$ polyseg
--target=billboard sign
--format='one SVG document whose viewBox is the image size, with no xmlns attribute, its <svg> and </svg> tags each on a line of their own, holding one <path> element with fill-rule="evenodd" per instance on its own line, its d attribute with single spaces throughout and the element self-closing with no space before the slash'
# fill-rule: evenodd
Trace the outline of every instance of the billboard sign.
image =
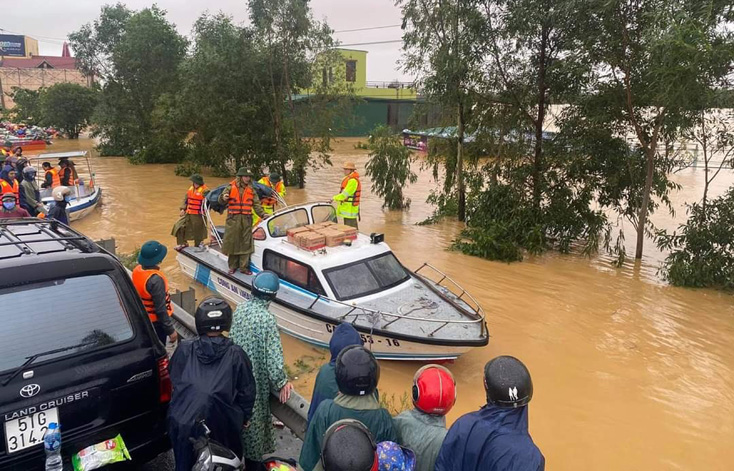
<svg viewBox="0 0 734 471">
<path fill-rule="evenodd" d="M 405 147 L 423 152 L 428 151 L 427 136 L 407 133 L 403 133 L 403 143 Z"/>
<path fill-rule="evenodd" d="M 14 35 L 0 34 L 0 55 L 2 56 L 25 57 L 26 53 L 25 46 L 25 37 L 21 35 Z"/>
</svg>

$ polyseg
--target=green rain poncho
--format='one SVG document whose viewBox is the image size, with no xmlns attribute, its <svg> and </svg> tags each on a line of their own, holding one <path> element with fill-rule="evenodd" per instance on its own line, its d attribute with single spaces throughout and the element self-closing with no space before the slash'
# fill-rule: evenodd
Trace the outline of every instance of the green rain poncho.
<svg viewBox="0 0 734 471">
<path fill-rule="evenodd" d="M 414 451 L 417 458 L 416 471 L 433 471 L 438 454 L 447 432 L 446 425 L 446 420 L 444 416 L 429 415 L 415 409 L 403 412 L 393 419 L 398 435 L 398 443 Z"/>
<path fill-rule="evenodd" d="M 271 392 L 278 392 L 288 382 L 284 367 L 283 351 L 275 318 L 267 309 L 267 302 L 253 297 L 249 302 L 240 304 L 235 311 L 230 337 L 236 344 L 241 346 L 252 362 L 257 394 L 249 427 L 243 433 L 244 456 L 251 460 L 260 461 L 264 455 L 275 451 L 276 439 L 273 428 L 269 400 Z"/>
</svg>

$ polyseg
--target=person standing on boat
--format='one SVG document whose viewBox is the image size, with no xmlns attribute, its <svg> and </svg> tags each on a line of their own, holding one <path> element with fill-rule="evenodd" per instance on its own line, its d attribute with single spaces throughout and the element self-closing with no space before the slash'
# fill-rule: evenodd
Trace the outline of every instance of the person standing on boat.
<svg viewBox="0 0 734 471">
<path fill-rule="evenodd" d="M 204 183 L 203 177 L 198 174 L 193 174 L 190 178 L 192 184 L 189 188 L 181 206 L 180 211 L 181 219 L 174 225 L 172 233 L 177 239 L 176 251 L 188 246 L 188 240 L 193 240 L 195 245 L 200 252 L 204 248 L 200 246 L 203 240 L 208 237 L 207 225 L 206 225 L 202 211 L 202 206 L 206 195 L 210 190 Z"/>
<path fill-rule="evenodd" d="M 1 201 L 2 203 L 2 208 L 0 208 L 0 219 L 9 219 L 16 218 L 31 217 L 27 211 L 16 204 L 15 198 L 12 193 L 6 193 L 2 195 Z"/>
<path fill-rule="evenodd" d="M 343 218 L 344 224 L 358 229 L 358 220 L 360 216 L 359 209 L 361 194 L 361 183 L 359 179 L 359 175 L 356 171 L 356 165 L 352 162 L 346 162 L 343 167 L 345 177 L 341 184 L 341 192 L 333 197 L 334 201 L 338 202 L 337 213 Z"/>
<path fill-rule="evenodd" d="M 277 392 L 282 403 L 288 402 L 293 387 L 286 376 L 282 345 L 275 318 L 268 310 L 268 305 L 275 297 L 279 288 L 279 278 L 274 272 L 265 270 L 254 277 L 252 284 L 252 296 L 249 301 L 243 302 L 237 306 L 230 335 L 234 343 L 242 347 L 252 363 L 257 393 L 252 416 L 249 427 L 244 430 L 243 437 L 244 453 L 247 471 L 264 471 L 263 456 L 274 452 L 276 448 L 275 434 L 273 428 L 269 400 L 271 391 Z"/>
<path fill-rule="evenodd" d="M 263 219 L 267 219 L 268 215 L 264 212 L 259 199 L 251 183 L 252 175 L 245 167 L 241 167 L 238 171 L 235 178 L 225 189 L 219 197 L 219 203 L 228 205 L 228 213 L 226 221 L 222 252 L 228 256 L 229 273 L 233 274 L 239 269 L 243 274 L 252 275 L 249 267 L 251 255 L 254 251 L 254 242 L 252 236 L 252 218 L 253 212 Z"/>
<path fill-rule="evenodd" d="M 74 185 L 73 171 L 69 165 L 68 159 L 61 159 L 59 162 L 60 169 L 59 172 L 59 177 L 61 186 L 65 186 L 69 187 Z"/>
<path fill-rule="evenodd" d="M 45 173 L 44 176 L 44 181 L 41 186 L 41 188 L 55 188 L 61 185 L 59 176 L 59 172 L 55 169 L 52 166 L 49 162 L 43 162 L 42 167 Z"/>
<path fill-rule="evenodd" d="M 138 257 L 138 264 L 134 269 L 132 275 L 132 281 L 142 301 L 149 318 L 160 341 L 165 345 L 167 336 L 172 343 L 178 342 L 178 336 L 174 328 L 171 318 L 173 311 L 170 296 L 168 290 L 168 281 L 159 266 L 167 254 L 167 248 L 158 241 L 146 241 L 141 248 Z"/>
<path fill-rule="evenodd" d="M 299 463 L 305 471 L 314 471 L 318 463 L 324 434 L 331 425 L 342 419 L 353 419 L 362 422 L 368 429 L 377 442 L 389 441 L 397 442 L 397 434 L 391 417 L 388 411 L 381 407 L 375 391 L 379 380 L 380 368 L 373 354 L 362 346 L 354 346 L 346 347 L 337 357 L 335 371 L 339 393 L 333 401 L 329 399 L 322 401 L 309 423 L 306 435 L 299 459 Z"/>
<path fill-rule="evenodd" d="M 263 176 L 258 182 L 260 184 L 269 188 L 278 194 L 282 198 L 284 198 L 286 193 L 286 188 L 279 173 L 270 173 L 270 175 Z M 264 211 L 268 214 L 273 214 L 277 201 L 274 195 L 264 198 L 260 200 Z M 257 225 L 260 219 L 255 215 L 253 218 L 253 225 Z"/>
<path fill-rule="evenodd" d="M 315 380 L 313 393 L 308 412 L 308 421 L 310 422 L 320 403 L 327 399 L 334 399 L 338 395 L 339 389 L 336 381 L 335 370 L 336 360 L 339 354 L 345 348 L 352 345 L 363 345 L 360 335 L 350 322 L 343 322 L 335 328 L 329 343 L 329 348 L 331 356 L 330 362 L 322 366 L 319 371 Z"/>
<path fill-rule="evenodd" d="M 467 414 L 458 419 L 451 427 L 445 439 L 436 462 L 435 471 L 541 471 L 545 469 L 545 459 L 528 432 L 528 406 L 533 394 L 533 386 L 529 371 L 521 361 L 511 356 L 499 356 L 486 364 L 484 372 L 484 384 L 488 403 L 478 411 Z"/>
<path fill-rule="evenodd" d="M 452 373 L 443 366 L 430 364 L 420 368 L 413 377 L 412 396 L 414 408 L 406 411 L 394 418 L 397 430 L 399 443 L 415 451 L 417 458 L 416 471 L 434 471 L 435 463 L 445 437 L 447 433 L 445 416 L 454 406 L 456 399 L 456 384 Z"/>
<path fill-rule="evenodd" d="M 31 216 L 35 217 L 39 214 L 46 214 L 46 209 L 41 201 L 40 192 L 36 179 L 36 169 L 30 166 L 28 166 L 23 169 L 24 178 L 20 185 L 20 201 L 21 207 L 27 210 Z"/>
</svg>

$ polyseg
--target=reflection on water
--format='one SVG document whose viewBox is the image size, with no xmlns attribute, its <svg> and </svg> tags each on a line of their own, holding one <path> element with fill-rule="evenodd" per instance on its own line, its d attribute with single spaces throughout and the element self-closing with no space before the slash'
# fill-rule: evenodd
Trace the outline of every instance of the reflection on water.
<svg viewBox="0 0 734 471">
<path fill-rule="evenodd" d="M 491 335 L 490 346 L 470 352 L 450 366 L 459 383 L 459 400 L 449 419 L 483 405 L 482 368 L 485 362 L 498 354 L 514 354 L 531 368 L 536 391 L 531 407 L 531 432 L 546 456 L 550 469 L 596 470 L 659 469 L 731 469 L 734 456 L 734 392 L 732 374 L 734 363 L 734 307 L 730 296 L 716 292 L 668 287 L 656 277 L 662 254 L 648 241 L 644 262 L 615 270 L 604 257 L 588 259 L 551 253 L 514 264 L 490 262 L 444 250 L 461 227 L 452 221 L 424 227 L 414 225 L 431 214 L 432 209 L 423 203 L 433 185 L 428 174 L 421 172 L 419 181 L 406 192 L 414 203 L 408 213 L 383 211 L 368 181 L 363 181 L 362 232 L 384 232 L 388 243 L 406 266 L 416 268 L 426 260 L 443 270 L 467 288 L 487 310 Z M 176 240 L 169 235 L 189 181 L 173 174 L 173 165 L 132 166 L 123 158 L 95 158 L 98 183 L 105 189 L 101 209 L 73 225 L 93 238 L 116 237 L 119 251 L 128 252 L 148 239 L 159 239 L 172 248 Z M 700 198 L 703 174 L 701 169 L 688 169 L 672 177 L 684 187 L 672 197 L 677 209 L 675 217 L 659 212 L 652 219 L 661 227 L 673 229 L 686 217 L 684 203 Z M 287 189 L 290 203 L 330 199 L 338 190 L 343 175 L 338 167 L 309 175 L 306 190 Z M 407 392 L 418 363 L 383 362 L 380 389 L 388 394 Z M 304 357 L 307 362 L 324 362 L 329 355 L 291 338 L 283 338 L 288 362 Z M 353 149 L 354 139 L 336 144 L 335 166 L 352 159 L 363 170 L 367 153 Z M 192 283 L 181 275 L 171 253 L 164 264 L 174 286 L 185 288 Z M 710 189 L 712 197 L 724 192 L 734 181 L 730 172 L 722 173 Z M 58 141 L 53 151 L 90 148 L 90 141 Z M 296 384 L 306 394 L 312 386 L 313 375 L 304 375 Z M 633 253 L 632 226 L 628 226 L 628 253 Z M 206 178 L 210 188 L 229 180 Z"/>
</svg>

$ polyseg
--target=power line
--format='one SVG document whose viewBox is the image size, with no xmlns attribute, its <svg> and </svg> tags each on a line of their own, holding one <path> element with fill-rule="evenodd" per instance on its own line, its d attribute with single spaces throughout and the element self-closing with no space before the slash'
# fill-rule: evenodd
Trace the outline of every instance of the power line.
<svg viewBox="0 0 734 471">
<path fill-rule="evenodd" d="M 391 28 L 402 27 L 401 23 L 396 25 L 387 25 L 383 26 L 369 27 L 353 29 L 334 31 L 334 33 L 342 33 L 353 32 L 364 31 L 373 30 L 386 29 Z"/>
<path fill-rule="evenodd" d="M 401 43 L 404 41 L 401 39 L 397 40 L 378 41 L 370 42 L 356 43 L 344 44 L 340 44 L 336 47 L 354 46 L 371 45 L 383 44 L 396 43 Z"/>
<path fill-rule="evenodd" d="M 18 35 L 27 36 L 37 40 L 40 42 L 52 43 L 55 42 L 62 43 L 66 41 L 66 39 L 30 34 L 26 34 L 18 32 L 12 31 L 2 28 L 0 28 L 0 31 L 7 33 Z"/>
</svg>

